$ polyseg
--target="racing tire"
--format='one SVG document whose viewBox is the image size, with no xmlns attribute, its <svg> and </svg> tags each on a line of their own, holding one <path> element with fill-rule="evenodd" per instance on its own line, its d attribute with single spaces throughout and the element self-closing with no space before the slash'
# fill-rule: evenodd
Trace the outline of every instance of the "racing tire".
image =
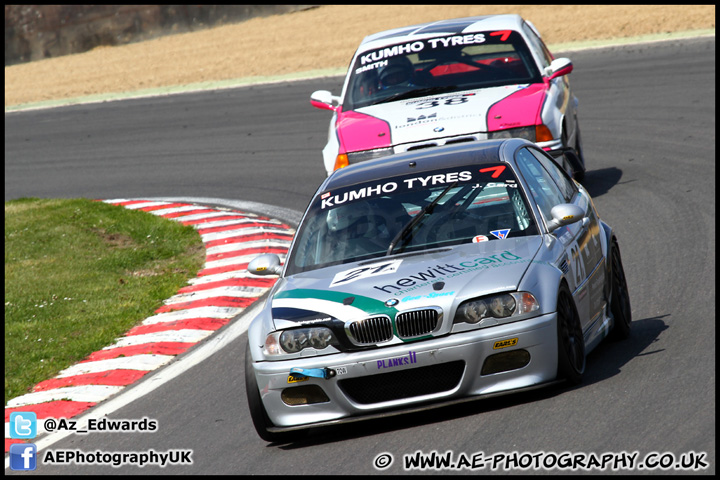
<svg viewBox="0 0 720 480">
<path fill-rule="evenodd" d="M 558 356 L 557 379 L 564 379 L 574 386 L 581 383 L 586 364 L 584 338 L 580 321 L 572 296 L 566 284 L 562 283 L 558 293 L 557 308 L 557 332 Z"/>
<path fill-rule="evenodd" d="M 250 352 L 250 346 L 247 344 L 245 356 L 245 384 L 248 404 L 253 425 L 258 435 L 264 440 L 268 442 L 279 443 L 289 443 L 304 437 L 307 432 L 306 430 L 298 430 L 286 432 L 270 432 L 268 429 L 274 426 L 268 416 L 261 399 L 254 371 L 252 365 L 252 358 Z"/>
<path fill-rule="evenodd" d="M 568 143 L 568 135 L 564 125 L 561 134 L 561 142 L 563 148 L 570 148 L 575 154 L 582 168 L 583 169 L 578 170 L 575 165 L 565 165 L 566 161 L 563 161 L 563 167 L 570 177 L 580 183 L 585 179 L 585 164 L 581 144 L 579 127 L 576 119 L 576 129 L 577 129 L 575 146 L 571 147 Z"/>
<path fill-rule="evenodd" d="M 613 340 L 621 340 L 629 338 L 632 319 L 632 314 L 629 294 L 618 243 L 613 239 L 611 253 L 611 294 L 610 309 L 614 319 L 614 324 L 612 329 L 610 335 Z"/>
</svg>

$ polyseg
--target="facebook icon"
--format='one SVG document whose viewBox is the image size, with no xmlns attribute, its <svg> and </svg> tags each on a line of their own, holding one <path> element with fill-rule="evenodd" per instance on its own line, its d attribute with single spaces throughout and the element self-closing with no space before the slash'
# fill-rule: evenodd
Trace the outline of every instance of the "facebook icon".
<svg viewBox="0 0 720 480">
<path fill-rule="evenodd" d="M 37 449 L 35 444 L 27 444 L 23 443 L 21 444 L 14 444 L 10 445 L 9 453 L 10 457 L 10 466 L 11 470 L 21 470 L 25 471 L 30 470 L 35 470 L 37 465 Z"/>
<path fill-rule="evenodd" d="M 9 422 L 10 438 L 19 439 L 27 439 L 34 438 L 37 434 L 37 417 L 35 412 L 14 412 L 10 414 Z"/>
</svg>

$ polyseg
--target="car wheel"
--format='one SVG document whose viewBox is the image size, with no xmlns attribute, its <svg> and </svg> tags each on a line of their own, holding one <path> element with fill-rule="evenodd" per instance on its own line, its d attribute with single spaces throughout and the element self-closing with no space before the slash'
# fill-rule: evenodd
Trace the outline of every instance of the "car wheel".
<svg viewBox="0 0 720 480">
<path fill-rule="evenodd" d="M 252 421 L 256 431 L 261 438 L 267 442 L 286 443 L 302 438 L 306 434 L 305 430 L 292 431 L 288 432 L 271 432 L 267 429 L 274 426 L 268 416 L 263 404 L 260 396 L 256 378 L 253 370 L 249 344 L 247 344 L 245 356 L 245 381 L 248 404 Z"/>
<path fill-rule="evenodd" d="M 574 152 L 582 167 L 582 169 L 576 169 L 576 165 L 571 165 L 563 166 L 570 177 L 575 179 L 576 181 L 580 182 L 584 180 L 585 172 L 584 167 L 585 163 L 583 157 L 580 136 L 580 131 L 576 120 L 576 131 L 577 129 L 575 146 L 573 147 L 569 145 L 567 131 L 564 125 L 561 134 L 562 147 L 571 149 Z"/>
<path fill-rule="evenodd" d="M 578 313 L 568 287 L 564 283 L 559 290 L 557 304 L 557 325 L 558 347 L 558 366 L 557 373 L 558 379 L 565 379 L 572 384 L 579 384 L 582 380 L 586 362 L 584 340 Z"/>
<path fill-rule="evenodd" d="M 620 254 L 619 246 L 613 240 L 611 254 L 611 260 L 612 276 L 611 281 L 612 288 L 610 308 L 614 318 L 614 325 L 610 335 L 614 339 L 619 340 L 628 338 L 630 334 L 630 326 L 632 318 L 630 299 L 625 275 Z"/>
</svg>

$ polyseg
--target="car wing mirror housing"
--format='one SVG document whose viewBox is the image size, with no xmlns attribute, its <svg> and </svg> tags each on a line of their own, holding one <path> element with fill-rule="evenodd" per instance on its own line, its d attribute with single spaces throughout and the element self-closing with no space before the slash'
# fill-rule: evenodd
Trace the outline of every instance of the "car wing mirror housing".
<svg viewBox="0 0 720 480">
<path fill-rule="evenodd" d="M 550 66 L 546 67 L 546 75 L 548 75 L 550 80 L 562 76 L 569 74 L 573 71 L 573 66 L 572 61 L 568 58 L 557 58 L 551 62 Z"/>
<path fill-rule="evenodd" d="M 275 254 L 264 254 L 255 258 L 249 262 L 247 269 L 251 274 L 260 275 L 280 275 L 282 271 L 282 266 L 280 263 L 280 258 Z"/>
<path fill-rule="evenodd" d="M 585 211 L 580 207 L 573 204 L 560 204 L 553 207 L 551 211 L 552 220 L 548 224 L 548 232 L 550 233 L 562 226 L 569 225 L 584 219 L 585 217 Z"/>
<path fill-rule="evenodd" d="M 317 108 L 328 110 L 335 111 L 339 108 L 339 104 L 340 98 L 331 94 L 331 92 L 326 90 L 319 90 L 312 93 L 310 99 L 310 104 Z M 333 102 L 337 102 L 338 105 L 333 105 Z"/>
</svg>

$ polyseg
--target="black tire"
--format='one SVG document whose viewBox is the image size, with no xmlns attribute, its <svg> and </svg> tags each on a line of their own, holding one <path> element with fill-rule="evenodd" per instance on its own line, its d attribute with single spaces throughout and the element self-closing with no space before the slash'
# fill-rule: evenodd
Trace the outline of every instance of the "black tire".
<svg viewBox="0 0 720 480">
<path fill-rule="evenodd" d="M 568 144 L 568 136 L 564 125 L 561 134 L 561 139 L 562 147 L 565 148 L 571 149 L 582 167 L 582 170 L 576 170 L 577 165 L 571 164 L 565 159 L 563 154 L 561 163 L 563 168 L 569 176 L 579 182 L 583 181 L 585 176 L 584 165 L 584 160 L 582 157 L 582 151 L 581 151 L 579 135 L 580 135 L 579 128 L 576 120 L 577 135 L 575 147 L 573 147 Z"/>
<path fill-rule="evenodd" d="M 613 240 L 611 251 L 611 294 L 610 309 L 614 319 L 614 325 L 609 337 L 615 340 L 622 340 L 628 338 L 630 333 L 632 318 L 632 314 L 629 293 L 619 248 L 615 240 Z"/>
<path fill-rule="evenodd" d="M 567 286 L 563 283 L 558 291 L 557 310 L 558 363 L 557 372 L 558 379 L 564 379 L 574 385 L 581 383 L 586 363 L 584 339 L 579 317 L 571 294 Z"/>
<path fill-rule="evenodd" d="M 246 344 L 245 363 L 245 380 L 247 399 L 251 417 L 253 424 L 258 435 L 264 440 L 268 442 L 279 443 L 288 443 L 300 439 L 307 433 L 306 430 L 298 430 L 286 432 L 271 432 L 267 429 L 274 426 L 268 416 L 261 399 L 256 379 L 252 365 L 252 360 L 250 352 L 250 346 Z"/>
</svg>

